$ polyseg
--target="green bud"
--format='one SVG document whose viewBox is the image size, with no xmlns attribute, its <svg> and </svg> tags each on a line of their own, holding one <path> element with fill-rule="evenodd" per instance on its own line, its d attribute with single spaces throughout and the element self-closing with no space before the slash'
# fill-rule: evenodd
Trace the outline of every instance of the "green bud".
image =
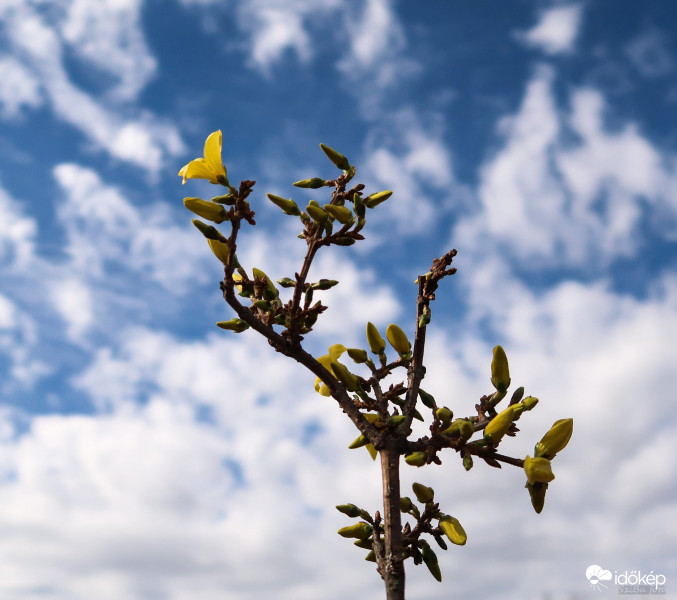
<svg viewBox="0 0 677 600">
<path fill-rule="evenodd" d="M 529 411 L 533 409 L 539 401 L 538 399 L 532 396 L 528 396 L 522 400 L 522 403 L 527 411 Z"/>
<path fill-rule="evenodd" d="M 359 522 L 359 523 L 339 529 L 338 534 L 346 538 L 354 538 L 364 540 L 370 537 L 372 533 L 372 526 L 365 522 Z"/>
<path fill-rule="evenodd" d="M 337 505 L 336 508 L 338 511 L 352 518 L 356 518 L 356 517 L 360 516 L 361 509 L 355 505 L 348 503 L 350 504 Z"/>
<path fill-rule="evenodd" d="M 422 422 L 424 422 L 424 418 L 423 417 L 419 411 L 415 409 L 413 414 L 413 418 L 418 420 Z"/>
<path fill-rule="evenodd" d="M 373 461 L 374 460 L 375 461 L 378 455 L 378 452 L 371 443 L 365 445 L 365 447 L 369 453 Z"/>
<path fill-rule="evenodd" d="M 346 171 L 350 171 L 351 167 L 350 163 L 346 157 L 330 147 L 326 145 L 321 143 L 320 146 L 325 154 L 331 161 L 335 166 L 342 170 Z"/>
<path fill-rule="evenodd" d="M 524 469 L 527 476 L 528 483 L 532 485 L 536 483 L 547 483 L 553 480 L 555 476 L 552 472 L 550 460 L 540 457 L 532 458 L 528 455 L 524 461 Z"/>
<path fill-rule="evenodd" d="M 315 221 L 320 224 L 324 224 L 328 218 L 328 214 L 320 207 L 314 204 L 308 204 L 306 208 L 307 214 Z"/>
<path fill-rule="evenodd" d="M 545 434 L 541 440 L 536 446 L 535 453 L 537 457 L 543 457 L 552 460 L 556 454 L 565 448 L 571 437 L 573 430 L 573 418 L 561 419 L 555 422 L 549 431 Z"/>
<path fill-rule="evenodd" d="M 275 286 L 272 281 L 262 270 L 253 267 L 252 271 L 255 279 L 264 280 L 266 284 L 266 289 L 270 292 L 273 297 L 279 296 L 279 292 Z"/>
<path fill-rule="evenodd" d="M 536 513 L 540 514 L 544 506 L 544 502 L 546 493 L 548 487 L 548 483 L 536 483 L 532 485 L 527 482 L 526 486 L 529 492 L 531 500 L 532 505 Z"/>
<path fill-rule="evenodd" d="M 229 330 L 238 333 L 242 332 L 249 328 L 249 326 L 243 319 L 235 318 L 228 321 L 217 322 L 216 325 L 221 328 L 225 330 Z"/>
<path fill-rule="evenodd" d="M 514 419 L 514 409 L 515 405 L 512 405 L 503 410 L 494 417 L 484 429 L 484 435 L 487 435 L 491 436 L 492 442 L 497 445 L 510 427 Z"/>
<path fill-rule="evenodd" d="M 350 357 L 355 363 L 360 364 L 367 362 L 368 356 L 366 350 L 362 349 L 352 348 L 348 348 L 347 352 Z"/>
<path fill-rule="evenodd" d="M 295 287 L 296 283 L 295 280 L 294 280 L 290 278 L 286 277 L 281 279 L 277 280 L 277 282 L 281 287 L 286 288 L 290 288 Z"/>
<path fill-rule="evenodd" d="M 417 451 L 405 456 L 405 462 L 410 465 L 420 467 L 424 465 L 428 462 L 426 454 L 423 452 Z"/>
<path fill-rule="evenodd" d="M 218 240 L 221 241 L 225 241 L 225 238 L 221 234 L 214 226 L 208 225 L 197 219 L 193 219 L 192 222 L 195 227 L 208 239 Z"/>
<path fill-rule="evenodd" d="M 414 482 L 412 486 L 413 491 L 416 496 L 418 501 L 424 504 L 427 503 L 432 502 L 434 498 L 434 490 L 430 487 Z"/>
<path fill-rule="evenodd" d="M 406 335 L 400 327 L 395 324 L 390 324 L 387 329 L 386 334 L 388 340 L 392 346 L 401 356 L 405 356 L 409 354 L 411 350 L 411 344 Z"/>
<path fill-rule="evenodd" d="M 343 224 L 348 224 L 354 221 L 354 217 L 351 210 L 345 206 L 341 206 L 329 204 L 325 204 L 323 208 L 325 212 L 338 221 Z"/>
<path fill-rule="evenodd" d="M 362 434 L 361 434 L 347 447 L 350 449 L 355 449 L 364 446 L 369 443 L 369 441 L 367 437 Z"/>
<path fill-rule="evenodd" d="M 300 216 L 301 212 L 297 204 L 291 199 L 286 199 L 276 195 L 268 193 L 267 195 L 268 199 L 281 209 L 286 214 L 292 216 Z"/>
<path fill-rule="evenodd" d="M 370 550 L 373 546 L 373 541 L 370 537 L 366 539 L 358 539 L 354 541 L 354 545 L 360 548 Z"/>
<path fill-rule="evenodd" d="M 401 497 L 400 500 L 400 508 L 401 512 L 409 513 L 413 508 L 414 506 L 410 498 L 408 497 Z"/>
<path fill-rule="evenodd" d="M 199 198 L 188 197 L 190 198 L 184 198 L 183 202 L 185 207 L 199 216 L 214 222 L 218 224 L 228 219 L 228 213 L 223 206 L 210 201 L 206 201 Z"/>
<path fill-rule="evenodd" d="M 317 177 L 298 181 L 293 183 L 294 187 L 313 189 L 317 189 L 323 187 L 325 183 L 325 180 L 321 178 Z"/>
<path fill-rule="evenodd" d="M 491 380 L 492 384 L 499 392 L 504 393 L 510 385 L 510 377 L 507 357 L 503 348 L 499 344 L 493 348 L 493 357 L 491 365 Z"/>
<path fill-rule="evenodd" d="M 341 246 L 350 246 L 354 244 L 355 244 L 356 240 L 354 238 L 346 237 L 340 237 L 333 239 L 331 243 Z"/>
<path fill-rule="evenodd" d="M 427 313 L 423 313 L 419 319 L 418 324 L 419 327 L 422 328 L 426 327 L 429 323 L 431 319 L 431 315 L 430 312 L 425 312 Z"/>
<path fill-rule="evenodd" d="M 362 199 L 358 193 L 353 194 L 353 205 L 356 216 L 361 219 L 364 219 L 366 212 L 364 203 Z"/>
<path fill-rule="evenodd" d="M 453 418 L 453 412 L 447 407 L 441 407 L 436 410 L 436 416 L 441 422 L 442 427 L 445 428 L 449 426 Z"/>
<path fill-rule="evenodd" d="M 316 283 L 311 285 L 312 289 L 319 290 L 327 290 L 333 287 L 339 283 L 337 280 L 321 279 Z"/>
<path fill-rule="evenodd" d="M 375 563 L 377 562 L 375 554 L 373 550 L 370 550 L 368 554 L 365 557 L 365 561 L 373 562 Z"/>
<path fill-rule="evenodd" d="M 336 376 L 338 380 L 342 382 L 345 386 L 347 391 L 357 391 L 359 388 L 359 382 L 356 376 L 349 371 L 342 363 L 331 361 L 331 367 L 333 372 Z"/>
<path fill-rule="evenodd" d="M 457 518 L 449 516 L 444 516 L 439 521 L 439 528 L 453 544 L 460 545 L 465 545 L 467 540 L 467 535 Z"/>
<path fill-rule="evenodd" d="M 374 208 L 391 197 L 393 192 L 388 190 L 387 191 L 383 191 L 369 195 L 368 197 L 364 199 L 364 203 L 368 208 L 373 209 Z"/>
<path fill-rule="evenodd" d="M 468 441 L 474 433 L 474 426 L 471 421 L 464 419 L 458 419 L 450 423 L 452 424 L 440 433 L 447 435 L 457 436 L 464 442 Z"/>
<path fill-rule="evenodd" d="M 466 471 L 469 471 L 473 466 L 473 459 L 471 454 L 466 454 L 463 458 L 463 465 Z"/>
<path fill-rule="evenodd" d="M 435 579 L 440 582 L 442 581 L 442 577 L 437 557 L 435 553 L 426 541 L 422 540 L 418 543 L 421 545 L 421 555 L 424 562 Z"/>
<path fill-rule="evenodd" d="M 206 238 L 210 248 L 215 256 L 225 265 L 227 264 L 229 252 L 228 249 L 228 244 L 214 239 Z"/>
<path fill-rule="evenodd" d="M 386 343 L 380 335 L 376 326 L 372 323 L 368 321 L 366 329 L 366 335 L 369 347 L 372 353 L 379 355 L 383 353 L 386 347 Z"/>
<path fill-rule="evenodd" d="M 397 427 L 406 421 L 406 416 L 402 415 L 394 415 L 390 417 L 389 417 L 387 421 L 387 423 L 388 427 L 395 428 Z"/>
<path fill-rule="evenodd" d="M 418 394 L 422 401 L 425 406 L 431 409 L 436 409 L 436 403 L 434 397 L 420 388 L 419 387 Z"/>
<path fill-rule="evenodd" d="M 230 205 L 234 205 L 236 201 L 235 195 L 231 194 L 218 196 L 211 198 L 211 201 L 219 204 Z"/>
<path fill-rule="evenodd" d="M 523 398 L 524 392 L 524 387 L 522 386 L 520 387 L 519 387 L 513 392 L 510 403 L 513 404 L 518 402 Z"/>
</svg>

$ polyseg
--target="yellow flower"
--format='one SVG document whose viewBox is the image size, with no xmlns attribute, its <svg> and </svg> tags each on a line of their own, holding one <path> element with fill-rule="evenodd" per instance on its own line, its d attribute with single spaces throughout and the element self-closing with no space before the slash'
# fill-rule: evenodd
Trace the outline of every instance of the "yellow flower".
<svg viewBox="0 0 677 600">
<path fill-rule="evenodd" d="M 330 346 L 328 354 L 317 358 L 318 362 L 334 375 L 331 363 L 337 361 L 340 356 L 347 350 L 342 344 L 335 344 Z M 315 383 L 315 390 L 323 396 L 330 396 L 331 393 L 328 387 L 317 376 Z"/>
<path fill-rule="evenodd" d="M 188 163 L 179 171 L 178 175 L 183 177 L 183 185 L 190 178 L 197 178 L 206 179 L 215 184 L 219 183 L 223 185 L 228 185 L 227 173 L 221 157 L 222 143 L 222 132 L 219 130 L 210 134 L 205 141 L 204 150 L 204 157 L 197 158 Z"/>
<path fill-rule="evenodd" d="M 547 483 L 553 480 L 555 476 L 552 472 L 550 461 L 544 458 L 539 457 L 533 458 L 527 455 L 524 461 L 524 468 L 528 481 L 532 486 L 536 483 Z"/>
</svg>

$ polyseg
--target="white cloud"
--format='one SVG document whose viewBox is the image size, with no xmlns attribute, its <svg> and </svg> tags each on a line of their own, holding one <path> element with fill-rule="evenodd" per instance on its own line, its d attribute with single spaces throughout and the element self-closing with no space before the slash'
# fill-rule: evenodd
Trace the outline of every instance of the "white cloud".
<svg viewBox="0 0 677 600">
<path fill-rule="evenodd" d="M 136 1 L 121 2 L 112 0 L 94 5 L 83 0 L 75 0 L 65 5 L 45 3 L 38 7 L 26 4 L 1 7 L 0 14 L 15 63 L 9 73 L 22 84 L 21 103 L 37 107 L 41 90 L 56 116 L 79 130 L 86 138 L 118 160 L 130 162 L 155 174 L 168 156 L 176 156 L 183 151 L 182 139 L 174 126 L 131 108 L 129 102 L 134 101 L 155 70 L 155 62 L 146 47 L 140 27 L 140 3 Z M 115 84 L 97 92 L 91 92 L 75 84 L 66 66 L 65 55 L 70 53 L 77 59 L 112 76 Z M 12 115 L 17 101 L 5 103 L 5 111 Z M 120 118 L 121 106 L 133 117 Z"/>
<path fill-rule="evenodd" d="M 43 100 L 38 79 L 18 61 L 10 56 L 2 56 L 0 60 L 0 102 L 2 106 L 2 117 L 8 119 L 16 117 L 24 106 L 35 108 L 41 105 Z"/>
<path fill-rule="evenodd" d="M 24 269 L 33 257 L 37 227 L 35 220 L 24 215 L 22 209 L 15 200 L 11 198 L 5 190 L 0 187 L 0 221 L 3 225 L 0 229 L 0 264 L 5 268 L 9 268 L 15 271 L 20 271 Z"/>
<path fill-rule="evenodd" d="M 92 291 L 83 281 L 74 278 L 53 282 L 51 286 L 51 299 L 56 309 L 67 324 L 67 335 L 72 339 L 77 339 L 82 337 L 93 323 L 94 317 L 94 311 Z"/>
<path fill-rule="evenodd" d="M 676 175 L 674 160 L 661 154 L 633 122 L 610 132 L 603 123 L 607 105 L 600 93 L 591 89 L 577 89 L 571 93 L 571 110 L 568 115 L 558 111 L 552 91 L 553 71 L 542 67 L 528 85 L 521 106 L 514 116 L 503 118 L 499 128 L 506 142 L 482 167 L 479 194 L 483 209 L 474 216 L 461 221 L 457 229 L 456 243 L 471 249 L 485 230 L 528 268 L 538 268 L 544 264 L 604 264 L 616 257 L 633 255 L 643 242 L 637 228 L 648 201 L 666 212 L 666 229 L 676 219 L 670 192 Z"/>
<path fill-rule="evenodd" d="M 538 22 L 530 30 L 516 34 L 517 39 L 529 46 L 535 47 L 549 55 L 567 54 L 574 50 L 576 40 L 581 26 L 582 12 L 582 4 L 570 4 L 548 8 L 540 12 Z"/>
</svg>

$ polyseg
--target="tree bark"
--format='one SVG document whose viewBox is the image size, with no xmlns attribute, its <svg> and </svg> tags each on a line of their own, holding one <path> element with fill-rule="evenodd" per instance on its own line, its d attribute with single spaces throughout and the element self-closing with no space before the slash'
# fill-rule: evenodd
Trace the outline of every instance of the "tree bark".
<svg viewBox="0 0 677 600">
<path fill-rule="evenodd" d="M 394 444 L 390 443 L 380 451 L 383 487 L 385 544 L 383 576 L 385 583 L 387 600 L 405 600 L 405 574 L 402 553 L 402 527 L 400 507 L 400 486 L 399 473 L 400 453 L 394 448 Z"/>
</svg>

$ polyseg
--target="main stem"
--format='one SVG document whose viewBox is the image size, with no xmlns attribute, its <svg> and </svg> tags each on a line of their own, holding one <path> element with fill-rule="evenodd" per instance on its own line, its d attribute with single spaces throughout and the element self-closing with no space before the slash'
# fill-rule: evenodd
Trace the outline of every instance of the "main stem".
<svg viewBox="0 0 677 600">
<path fill-rule="evenodd" d="M 402 552 L 402 530 L 400 504 L 400 483 L 399 474 L 400 454 L 389 439 L 387 445 L 380 450 L 382 474 L 384 511 L 385 549 L 384 555 L 385 563 L 382 575 L 385 582 L 387 600 L 405 600 L 405 573 Z"/>
</svg>

